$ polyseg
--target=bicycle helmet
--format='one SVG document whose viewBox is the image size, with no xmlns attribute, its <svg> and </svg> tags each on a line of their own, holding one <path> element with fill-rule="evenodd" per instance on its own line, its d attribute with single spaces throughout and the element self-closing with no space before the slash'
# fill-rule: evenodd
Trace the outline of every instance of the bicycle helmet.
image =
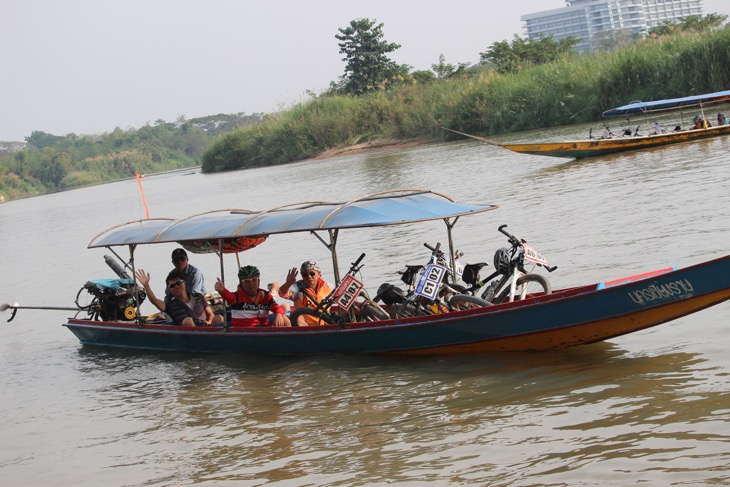
<svg viewBox="0 0 730 487">
<path fill-rule="evenodd" d="M 240 268 L 238 275 L 239 280 L 247 279 L 256 278 L 260 277 L 260 270 L 256 267 L 251 265 L 247 265 Z"/>
<path fill-rule="evenodd" d="M 508 248 L 503 247 L 499 249 L 495 252 L 494 261 L 494 266 L 497 271 L 502 274 L 508 274 L 510 267 L 510 257 Z"/>
</svg>

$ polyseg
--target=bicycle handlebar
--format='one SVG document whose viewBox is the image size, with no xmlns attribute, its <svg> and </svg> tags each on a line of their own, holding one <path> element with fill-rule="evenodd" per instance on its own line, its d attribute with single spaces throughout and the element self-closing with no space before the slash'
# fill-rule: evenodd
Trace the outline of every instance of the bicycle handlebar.
<svg viewBox="0 0 730 487">
<path fill-rule="evenodd" d="M 508 225 L 506 224 L 502 224 L 498 229 L 498 231 L 508 237 L 509 242 L 515 246 L 517 246 L 521 244 L 522 243 L 526 243 L 525 239 L 520 239 L 506 230 L 505 230 Z"/>
<path fill-rule="evenodd" d="M 427 243 L 424 243 L 424 246 L 430 250 L 434 253 L 436 253 L 440 250 L 441 242 L 437 243 L 435 247 L 432 246 Z"/>
<path fill-rule="evenodd" d="M 367 255 L 364 253 L 362 253 L 355 262 L 351 264 L 351 271 L 357 267 L 364 258 Z"/>
<path fill-rule="evenodd" d="M 528 243 L 523 239 L 519 239 L 515 236 L 506 230 L 507 224 L 502 224 L 498 229 L 498 231 L 504 234 L 515 247 L 523 243 Z M 557 266 L 543 266 L 548 272 L 552 272 L 557 269 Z"/>
<path fill-rule="evenodd" d="M 508 225 L 507 224 L 503 224 L 498 227 L 498 231 L 508 237 L 509 241 L 517 238 L 508 231 L 504 229 L 506 229 Z"/>
</svg>

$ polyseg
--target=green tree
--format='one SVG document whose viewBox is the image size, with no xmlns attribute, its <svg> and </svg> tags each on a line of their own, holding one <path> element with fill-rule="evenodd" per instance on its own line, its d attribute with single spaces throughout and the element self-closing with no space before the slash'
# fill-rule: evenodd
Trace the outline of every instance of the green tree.
<svg viewBox="0 0 730 487">
<path fill-rule="evenodd" d="M 708 30 L 713 31 L 723 26 L 729 16 L 714 13 L 710 13 L 703 17 L 695 15 L 689 16 L 678 21 L 664 21 L 649 30 L 649 35 L 664 36 L 686 31 L 702 32 Z"/>
<path fill-rule="evenodd" d="M 30 136 L 25 138 L 27 144 L 37 148 L 41 148 L 53 146 L 58 144 L 65 138 L 61 136 L 56 136 L 51 134 L 40 131 L 33 131 Z"/>
<path fill-rule="evenodd" d="M 35 170 L 33 175 L 46 186 L 52 189 L 60 189 L 62 181 L 68 172 L 70 165 L 70 156 L 66 151 L 55 152 L 49 149 L 45 149 L 42 159 L 40 162 L 40 167 Z"/>
<path fill-rule="evenodd" d="M 503 73 L 514 72 L 523 67 L 544 64 L 555 61 L 564 55 L 572 55 L 574 46 L 580 41 L 572 36 L 556 41 L 551 37 L 541 37 L 536 40 L 524 39 L 515 34 L 511 44 L 506 40 L 493 43 L 485 52 L 480 53 L 480 63 L 493 66 L 498 71 Z"/>
<path fill-rule="evenodd" d="M 437 78 L 440 79 L 450 78 L 461 74 L 468 68 L 469 64 L 467 63 L 459 63 L 457 67 L 452 64 L 446 62 L 444 54 L 440 54 L 438 64 L 432 64 L 431 67 L 432 71 L 435 73 Z"/>
<path fill-rule="evenodd" d="M 376 25 L 375 21 L 365 18 L 351 21 L 348 27 L 337 29 L 341 33 L 335 36 L 339 41 L 339 53 L 345 56 L 341 59 L 346 62 L 345 73 L 341 78 L 340 88 L 343 93 L 359 95 L 377 89 L 382 83 L 395 76 L 403 73 L 403 68 L 390 59 L 387 54 L 401 47 L 399 44 L 385 42 L 381 23 Z"/>
<path fill-rule="evenodd" d="M 414 80 L 419 83 L 430 83 L 436 80 L 436 76 L 433 71 L 423 70 L 418 70 L 410 73 L 410 78 Z"/>
</svg>

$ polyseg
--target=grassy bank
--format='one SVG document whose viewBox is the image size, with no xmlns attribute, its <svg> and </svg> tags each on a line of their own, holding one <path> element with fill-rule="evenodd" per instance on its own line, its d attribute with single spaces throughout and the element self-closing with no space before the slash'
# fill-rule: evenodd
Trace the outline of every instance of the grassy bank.
<svg viewBox="0 0 730 487">
<path fill-rule="evenodd" d="M 359 97 L 345 96 L 321 96 L 295 106 L 288 111 L 266 117 L 262 124 L 230 132 L 219 139 L 203 154 L 202 165 L 204 173 L 286 163 L 315 156 L 327 150 L 384 138 L 406 140 L 445 140 L 453 136 L 440 128 L 445 127 L 474 134 L 487 135 L 598 120 L 604 110 L 636 100 L 653 100 L 730 89 L 730 29 L 726 28 L 714 33 L 692 34 L 646 40 L 616 51 L 562 59 L 554 63 L 523 69 L 515 74 L 498 74 L 483 68 L 458 79 L 440 80 L 426 84 L 409 84 Z"/>
<path fill-rule="evenodd" d="M 112 132 L 99 135 L 83 135 L 69 134 L 61 137 L 36 130 L 26 139 L 26 143 L 0 142 L 0 195 L 7 200 L 72 189 L 133 177 L 135 173 L 150 174 L 190 167 L 198 166 L 204 150 L 221 134 L 247 124 L 259 123 L 261 114 L 248 115 L 242 114 L 221 114 L 187 120 L 182 117 L 175 122 L 158 121 L 140 128 L 124 130 L 117 128 Z"/>
</svg>

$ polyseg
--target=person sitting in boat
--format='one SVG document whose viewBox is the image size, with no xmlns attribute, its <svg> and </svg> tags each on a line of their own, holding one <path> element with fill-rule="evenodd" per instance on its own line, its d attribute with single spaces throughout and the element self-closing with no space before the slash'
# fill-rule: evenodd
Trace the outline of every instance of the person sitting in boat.
<svg viewBox="0 0 730 487">
<path fill-rule="evenodd" d="M 654 132 L 650 135 L 654 135 L 663 134 L 667 133 L 667 130 L 666 130 L 660 125 L 658 121 L 655 121 L 654 126 Z"/>
<path fill-rule="evenodd" d="M 331 293 L 335 286 L 331 283 L 322 280 L 320 268 L 315 261 L 305 261 L 300 267 L 302 279 L 297 281 L 298 270 L 294 267 L 289 271 L 286 279 L 279 289 L 279 294 L 283 299 L 287 299 L 293 301 L 295 309 L 301 307 L 308 307 L 313 309 L 317 307 L 317 303 Z M 308 325 L 318 325 L 322 323 L 314 316 L 304 315 L 301 319 L 305 321 Z"/>
<path fill-rule="evenodd" d="M 175 324 L 181 326 L 197 326 L 218 325 L 224 322 L 223 316 L 214 314 L 212 309 L 201 293 L 187 291 L 187 286 L 182 274 L 176 269 L 170 272 L 166 279 L 167 289 L 172 296 L 167 302 L 156 297 L 150 286 L 150 274 L 139 268 L 135 274 L 136 278 L 144 288 L 150 301 L 162 312 L 167 313 Z"/>
<path fill-rule="evenodd" d="M 724 125 L 728 125 L 728 120 L 727 120 L 722 112 L 719 112 L 717 116 L 717 125 L 720 126 Z"/>
<path fill-rule="evenodd" d="M 673 132 L 678 132 L 682 131 L 682 129 L 680 125 L 676 125 L 674 129 L 673 128 Z"/>
<path fill-rule="evenodd" d="M 695 124 L 693 128 L 694 129 L 705 129 L 711 127 L 710 123 L 700 114 L 697 114 L 693 119 L 693 120 Z"/>
<path fill-rule="evenodd" d="M 183 248 L 178 248 L 172 251 L 172 262 L 174 266 L 174 270 L 178 270 L 186 284 L 187 292 L 205 294 L 207 291 L 204 279 L 203 274 L 197 267 L 189 264 L 187 252 Z M 166 290 L 165 301 L 169 301 L 172 295 L 168 290 Z"/>
<path fill-rule="evenodd" d="M 291 308 L 288 304 L 279 302 L 278 298 L 280 297 L 278 293 L 280 286 L 278 282 L 275 281 L 267 284 L 267 289 L 272 296 L 282 307 L 288 314 Z"/>
<path fill-rule="evenodd" d="M 250 327 L 261 326 L 290 326 L 289 318 L 285 314 L 284 309 L 276 301 L 270 292 L 259 288 L 260 280 L 260 272 L 258 268 L 251 265 L 240 267 L 238 274 L 239 284 L 235 293 L 228 290 L 224 287 L 222 280 L 218 278 L 215 284 L 215 288 L 230 306 L 231 310 L 231 323 L 233 327 L 240 326 Z"/>
</svg>

